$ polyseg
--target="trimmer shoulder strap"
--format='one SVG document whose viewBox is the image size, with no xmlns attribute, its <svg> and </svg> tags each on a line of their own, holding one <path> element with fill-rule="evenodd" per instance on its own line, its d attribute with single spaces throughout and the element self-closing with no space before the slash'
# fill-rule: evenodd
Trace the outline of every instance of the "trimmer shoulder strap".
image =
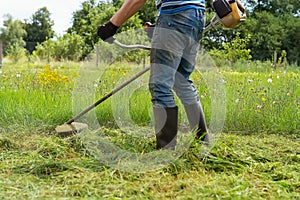
<svg viewBox="0 0 300 200">
<path fill-rule="evenodd" d="M 213 7 L 216 13 L 220 19 L 221 19 L 226 16 L 230 13 L 232 12 L 232 8 L 231 10 L 230 3 L 226 0 L 215 0 L 213 3 Z"/>
</svg>

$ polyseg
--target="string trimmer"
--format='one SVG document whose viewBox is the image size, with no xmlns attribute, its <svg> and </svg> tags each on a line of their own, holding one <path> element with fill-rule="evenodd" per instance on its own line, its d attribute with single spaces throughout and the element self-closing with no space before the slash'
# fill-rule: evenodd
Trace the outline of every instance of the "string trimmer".
<svg viewBox="0 0 300 200">
<path fill-rule="evenodd" d="M 110 92 L 106 94 L 100 99 L 86 108 L 75 116 L 67 121 L 65 124 L 56 127 L 55 129 L 58 135 L 62 137 L 68 136 L 68 135 L 77 133 L 88 127 L 88 125 L 84 123 L 75 122 L 75 121 L 88 112 L 106 100 L 113 95 L 138 78 L 148 71 L 150 68 L 148 67 L 143 70 L 135 75 L 131 78 L 119 86 L 115 88 Z M 147 46 L 141 45 L 127 45 L 123 44 L 116 40 L 114 40 L 114 43 L 123 48 L 130 49 L 142 49 L 149 50 L 152 48 Z"/>
<path fill-rule="evenodd" d="M 241 22 L 245 20 L 245 10 L 241 3 L 237 0 L 229 0 L 231 1 L 223 0 L 217 0 L 213 2 L 213 7 L 215 11 L 215 15 L 214 16 L 205 27 L 203 32 L 207 32 L 210 29 L 219 25 L 221 25 L 227 28 L 233 28 Z M 75 121 L 100 104 L 119 91 L 151 69 L 149 66 L 122 84 L 118 86 L 110 92 L 105 95 L 100 99 L 82 111 L 72 118 L 68 120 L 65 124 L 58 126 L 55 129 L 59 137 L 64 137 L 78 133 L 87 128 L 88 124 L 76 122 Z M 139 49 L 150 50 L 152 47 L 141 45 L 125 45 L 114 39 L 114 44 L 126 49 Z M 150 38 L 151 38 L 154 25 L 148 22 L 147 21 L 144 28 Z"/>
</svg>

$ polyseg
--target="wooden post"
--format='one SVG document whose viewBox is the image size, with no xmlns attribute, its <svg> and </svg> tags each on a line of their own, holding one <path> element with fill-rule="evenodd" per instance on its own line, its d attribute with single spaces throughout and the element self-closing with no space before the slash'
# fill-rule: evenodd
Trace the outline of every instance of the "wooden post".
<svg viewBox="0 0 300 200">
<path fill-rule="evenodd" d="M 277 64 L 277 51 L 275 49 L 274 54 L 274 70 L 276 70 Z"/>
<path fill-rule="evenodd" d="M 285 70 L 287 69 L 288 62 L 287 61 L 287 52 L 284 50 L 283 49 L 281 55 L 282 59 L 282 63 Z"/>
<path fill-rule="evenodd" d="M 96 49 L 96 67 L 98 70 L 99 60 L 99 47 L 97 44 Z"/>
<path fill-rule="evenodd" d="M 1 41 L 0 43 L 0 68 L 2 68 L 3 52 L 3 45 Z"/>
<path fill-rule="evenodd" d="M 48 45 L 47 46 L 47 62 L 48 66 L 50 66 L 51 69 L 50 58 L 50 49 Z"/>
</svg>

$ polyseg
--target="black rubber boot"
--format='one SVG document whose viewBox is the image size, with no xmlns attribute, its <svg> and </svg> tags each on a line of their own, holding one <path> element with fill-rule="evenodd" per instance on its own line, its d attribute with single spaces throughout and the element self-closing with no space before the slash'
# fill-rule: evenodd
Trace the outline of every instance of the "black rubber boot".
<svg viewBox="0 0 300 200">
<path fill-rule="evenodd" d="M 156 148 L 159 149 L 170 149 L 174 150 L 177 142 L 178 121 L 178 107 L 172 107 L 170 108 L 154 108 L 153 107 L 156 138 Z"/>
<path fill-rule="evenodd" d="M 198 103 L 190 105 L 184 105 L 185 109 L 188 119 L 191 130 L 194 130 L 196 133 L 195 139 L 200 139 L 203 141 L 207 144 L 209 144 L 209 139 L 208 130 L 206 125 L 204 113 L 201 105 L 199 101 Z"/>
</svg>

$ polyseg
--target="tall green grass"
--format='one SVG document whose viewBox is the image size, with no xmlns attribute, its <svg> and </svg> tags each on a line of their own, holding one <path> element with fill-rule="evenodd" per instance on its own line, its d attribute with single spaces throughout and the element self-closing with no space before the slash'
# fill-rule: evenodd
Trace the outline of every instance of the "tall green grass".
<svg viewBox="0 0 300 200">
<path fill-rule="evenodd" d="M 299 99 L 299 74 L 294 72 L 276 71 L 264 73 L 250 72 L 233 72 L 223 71 L 222 74 L 224 78 L 226 90 L 226 115 L 224 131 L 229 132 L 235 131 L 247 133 L 259 133 L 263 132 L 280 134 L 299 135 L 299 108 L 300 104 Z M 77 66 L 72 65 L 68 66 L 64 66 L 60 64 L 51 68 L 50 72 L 46 70 L 46 66 L 39 67 L 7 68 L 1 69 L 0 80 L 1 85 L 0 90 L 0 121 L 2 127 L 12 126 L 17 124 L 28 127 L 32 126 L 36 127 L 40 125 L 46 127 L 52 128 L 56 125 L 62 123 L 74 115 L 72 108 L 72 90 L 75 79 L 81 79 Z M 149 115 L 151 106 L 150 97 L 148 90 L 146 75 L 145 74 L 143 83 L 135 89 L 129 100 L 121 98 L 119 104 L 122 106 L 129 103 L 130 115 L 134 122 L 141 125 L 149 123 L 150 119 Z M 95 101 L 116 87 L 120 78 L 124 78 L 130 77 L 140 70 L 139 68 L 119 65 L 109 67 L 102 76 L 100 82 L 95 85 L 95 91 L 94 98 L 91 102 Z M 199 73 L 194 74 L 195 85 L 198 89 L 199 95 L 205 111 L 208 123 L 211 116 L 211 100 L 209 95 L 209 91 L 204 80 L 203 74 Z M 101 125 L 115 126 L 111 105 L 111 98 L 96 108 L 97 118 Z M 45 83 L 45 79 L 41 78 L 40 73 L 48 73 L 49 83 Z M 65 83 L 63 77 L 67 77 L 69 81 Z M 51 76 L 57 76 L 55 80 L 51 80 Z M 121 91 L 126 91 L 126 88 Z"/>
<path fill-rule="evenodd" d="M 268 133 L 285 134 L 299 136 L 300 124 L 298 119 L 299 115 L 300 104 L 299 97 L 300 93 L 299 86 L 300 78 L 298 73 L 292 72 L 276 71 L 263 73 L 251 72 L 233 72 L 223 71 L 221 73 L 224 78 L 226 92 L 226 114 L 224 130 L 226 132 L 261 133 L 262 132 Z M 150 95 L 147 89 L 147 83 L 144 86 L 136 89 L 134 93 L 130 96 L 130 108 L 131 116 L 136 123 L 143 124 L 147 124 L 149 120 Z M 210 92 L 206 84 L 204 74 L 198 72 L 193 75 L 194 83 L 198 90 L 200 99 L 203 105 L 208 123 L 209 123 L 212 112 L 212 108 Z M 110 102 L 106 102 L 106 104 L 99 106 L 98 114 L 102 117 L 98 118 L 107 122 L 113 120 L 112 115 L 109 109 L 111 106 Z M 127 103 L 126 99 L 121 99 L 120 104 Z M 111 85 L 110 90 L 115 86 Z M 181 111 L 184 108 L 180 107 Z M 118 70 L 112 70 L 115 72 Z"/>
<path fill-rule="evenodd" d="M 6 67 L 0 70 L 0 123 L 2 128 L 22 128 L 26 127 L 28 129 L 32 128 L 36 129 L 40 128 L 44 130 L 50 127 L 54 124 L 61 123 L 71 115 L 72 115 L 71 106 L 72 79 L 64 83 L 65 79 L 65 76 L 59 74 L 65 73 L 70 75 L 69 68 L 66 70 L 60 69 L 60 66 L 55 69 L 49 69 L 49 65 L 44 65 L 42 66 L 36 66 Z M 48 77 L 44 78 L 40 76 L 45 73 Z M 48 78 L 48 82 L 44 81 Z"/>
<path fill-rule="evenodd" d="M 223 72 L 226 82 L 227 94 L 227 113 L 226 118 L 225 131 L 242 131 L 246 133 L 263 132 L 281 134 L 288 134 L 299 135 L 299 131 L 300 125 L 299 120 L 299 111 L 300 107 L 299 94 L 300 94 L 299 85 L 300 80 L 298 73 L 290 72 L 253 73 L 245 72 L 241 73 L 233 72 Z"/>
</svg>

